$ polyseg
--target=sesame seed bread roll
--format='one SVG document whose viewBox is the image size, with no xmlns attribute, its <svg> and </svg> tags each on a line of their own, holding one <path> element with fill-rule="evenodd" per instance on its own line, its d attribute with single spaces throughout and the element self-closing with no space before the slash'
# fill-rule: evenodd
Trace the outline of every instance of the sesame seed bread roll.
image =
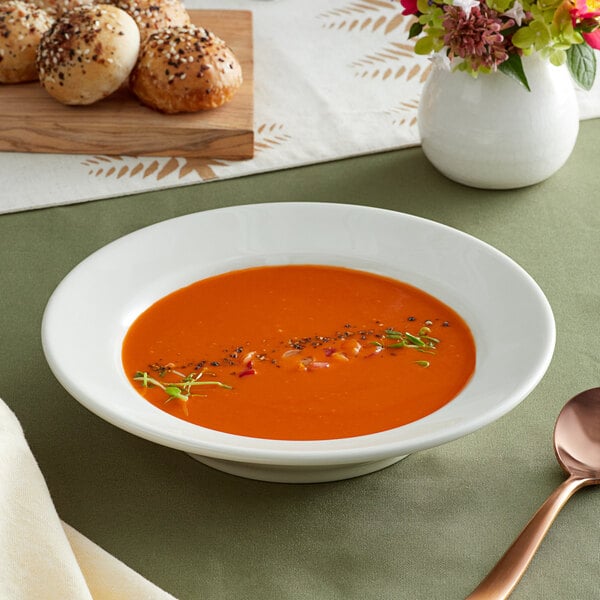
<svg viewBox="0 0 600 600">
<path fill-rule="evenodd" d="M 191 24 L 190 16 L 181 0 L 111 0 L 107 3 L 115 5 L 125 11 L 134 18 L 140 30 L 142 42 L 155 32 L 164 28 L 169 27 L 185 26 Z"/>
<path fill-rule="evenodd" d="M 38 49 L 37 62 L 40 81 L 47 92 L 57 100 L 67 105 L 88 105 L 110 95 L 126 82 L 139 54 L 140 36 L 136 23 L 129 15 L 117 7 L 106 5 L 97 5 L 77 8 L 64 14 L 43 36 Z"/>
<path fill-rule="evenodd" d="M 46 11 L 50 17 L 54 20 L 58 18 L 68 11 L 80 6 L 94 4 L 93 0 L 26 0 L 27 2 L 36 6 Z"/>
<path fill-rule="evenodd" d="M 202 27 L 191 25 L 186 27 L 166 28 L 150 36 L 142 46 L 139 59 L 130 77 L 130 87 L 133 92 L 145 105 L 165 113 L 193 112 L 215 108 L 229 101 L 242 84 L 242 69 L 234 54 L 224 41 Z"/>
<path fill-rule="evenodd" d="M 17 83 L 36 80 L 38 76 L 36 65 L 36 51 L 42 36 L 49 28 L 52 22 L 49 16 L 45 12 L 32 5 L 16 0 L 10 0 L 0 3 L 0 83 Z"/>
</svg>

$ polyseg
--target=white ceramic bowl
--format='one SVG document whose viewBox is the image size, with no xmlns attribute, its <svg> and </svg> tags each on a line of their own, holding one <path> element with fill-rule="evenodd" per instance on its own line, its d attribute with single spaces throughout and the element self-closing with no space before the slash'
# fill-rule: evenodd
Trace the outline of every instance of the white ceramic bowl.
<svg viewBox="0 0 600 600">
<path fill-rule="evenodd" d="M 550 363 L 555 343 L 555 326 L 550 305 L 537 284 L 521 267 L 496 249 L 464 233 L 432 221 L 387 210 L 359 206 L 319 203 L 270 203 L 211 210 L 176 218 L 136 231 L 105 246 L 74 268 L 57 287 L 46 307 L 41 331 L 45 355 L 55 376 L 73 397 L 101 418 L 135 435 L 188 453 L 207 465 L 238 475 L 270 481 L 299 482 L 329 481 L 365 474 L 389 465 L 410 453 L 443 444 L 486 426 L 518 405 L 537 385 Z M 305 263 L 339 265 L 386 275 L 422 288 L 456 310 L 470 325 L 477 345 L 477 366 L 471 381 L 455 399 L 433 414 L 404 426 L 371 435 L 322 441 L 277 441 L 232 435 L 193 425 L 159 410 L 142 398 L 131 385 L 121 365 L 121 344 L 127 329 L 139 314 L 164 295 L 207 276 L 250 266 Z"/>
</svg>

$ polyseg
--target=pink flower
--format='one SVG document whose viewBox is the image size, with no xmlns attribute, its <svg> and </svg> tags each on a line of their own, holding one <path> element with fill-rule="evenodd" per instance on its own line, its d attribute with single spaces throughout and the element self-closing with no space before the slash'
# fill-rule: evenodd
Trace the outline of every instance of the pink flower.
<svg viewBox="0 0 600 600">
<path fill-rule="evenodd" d="M 570 10 L 573 25 L 580 30 L 585 41 L 589 46 L 596 49 L 600 49 L 600 0 L 575 0 L 575 7 Z"/>
<path fill-rule="evenodd" d="M 480 6 L 472 8 L 467 18 L 463 10 L 455 6 L 444 6 L 445 15 L 443 25 L 446 32 L 443 39 L 444 43 L 449 49 L 448 55 L 451 60 L 456 56 L 463 58 L 472 70 L 477 70 L 481 67 L 494 70 L 503 62 L 508 59 L 509 52 L 512 48 L 509 40 L 503 35 L 503 31 L 512 27 L 515 23 L 513 19 L 503 20 L 497 12 L 481 2 Z"/>
<path fill-rule="evenodd" d="M 600 30 L 597 30 L 591 33 L 582 33 L 584 39 L 589 46 L 595 49 L 600 49 Z"/>
<path fill-rule="evenodd" d="M 417 0 L 400 0 L 401 5 L 404 9 L 402 12 L 403 15 L 413 15 L 418 13 Z"/>
</svg>

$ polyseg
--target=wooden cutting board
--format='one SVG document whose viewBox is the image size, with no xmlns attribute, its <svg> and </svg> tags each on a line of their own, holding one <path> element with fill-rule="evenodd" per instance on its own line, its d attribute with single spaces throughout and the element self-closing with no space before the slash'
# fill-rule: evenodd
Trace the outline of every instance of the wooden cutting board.
<svg viewBox="0 0 600 600">
<path fill-rule="evenodd" d="M 252 13 L 248 11 L 189 10 L 192 21 L 212 31 L 229 45 L 241 62 L 244 83 L 230 102 L 216 109 L 188 114 L 165 115 L 143 106 L 126 87 L 107 98 L 90 106 L 65 106 L 50 97 L 38 82 L 0 86 L 0 151 L 15 151 L 19 152 L 151 156 L 202 157 L 233 159 L 244 159 L 253 157 L 254 136 L 253 129 L 253 58 Z"/>
</svg>

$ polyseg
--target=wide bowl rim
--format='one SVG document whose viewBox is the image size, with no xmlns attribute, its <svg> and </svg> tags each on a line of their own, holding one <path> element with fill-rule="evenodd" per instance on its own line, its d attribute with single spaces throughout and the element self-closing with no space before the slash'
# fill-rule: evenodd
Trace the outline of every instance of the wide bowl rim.
<svg viewBox="0 0 600 600">
<path fill-rule="evenodd" d="M 43 314 L 41 332 L 43 350 L 50 368 L 60 383 L 79 403 L 104 420 L 130 433 L 159 444 L 194 454 L 220 459 L 261 464 L 309 466 L 366 462 L 406 454 L 440 445 L 476 431 L 498 419 L 513 409 L 527 397 L 543 377 L 552 359 L 556 336 L 555 322 L 549 302 L 540 287 L 528 273 L 511 258 L 489 244 L 469 234 L 444 224 L 418 216 L 381 208 L 352 204 L 315 202 L 269 202 L 224 207 L 191 213 L 152 224 L 117 238 L 91 254 L 72 269 L 57 286 L 49 299 Z M 506 397 L 484 411 L 436 429 L 435 421 L 449 405 L 418 421 L 386 432 L 335 440 L 301 441 L 264 440 L 212 431 L 183 422 L 157 409 L 157 419 L 150 422 L 137 422 L 135 413 L 129 413 L 109 404 L 96 393 L 90 393 L 84 382 L 73 373 L 61 354 L 64 350 L 65 307 L 75 290 L 88 280 L 90 270 L 106 269 L 105 261 L 131 243 L 136 244 L 155 237 L 158 233 L 212 220 L 230 219 L 235 223 L 258 216 L 280 221 L 293 215 L 300 220 L 316 215 L 367 221 L 372 218 L 379 223 L 392 221 L 399 225 L 411 227 L 420 226 L 436 235 L 448 236 L 476 253 L 495 260 L 523 286 L 533 303 L 543 330 L 544 342 L 532 351 L 536 353 L 532 367 Z M 127 398 L 140 397 L 131 386 Z M 389 436 L 395 430 L 402 430 L 399 437 Z"/>
</svg>

